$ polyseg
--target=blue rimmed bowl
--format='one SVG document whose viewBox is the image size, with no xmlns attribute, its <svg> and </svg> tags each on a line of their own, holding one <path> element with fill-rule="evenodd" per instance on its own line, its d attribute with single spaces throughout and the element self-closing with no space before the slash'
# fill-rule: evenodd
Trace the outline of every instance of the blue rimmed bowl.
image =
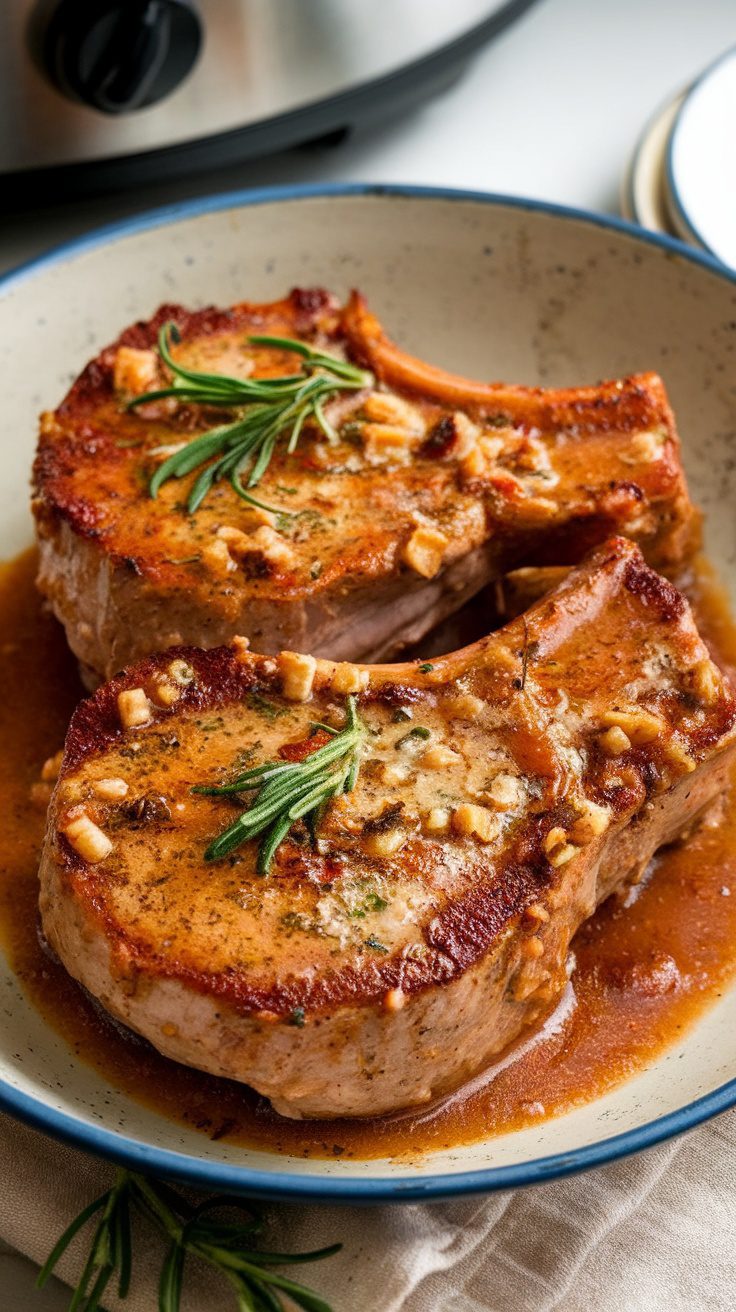
<svg viewBox="0 0 736 1312">
<path fill-rule="evenodd" d="M 39 410 L 54 404 L 82 363 L 133 319 L 148 316 L 161 300 L 196 304 L 277 297 L 293 285 L 324 284 L 341 293 L 358 284 L 402 346 L 440 364 L 479 377 L 572 384 L 647 369 L 662 372 L 677 411 L 692 490 L 707 514 L 709 550 L 726 579 L 736 580 L 736 517 L 732 513 L 736 459 L 736 280 L 719 265 L 679 244 L 618 222 L 545 204 L 440 189 L 346 186 L 278 189 L 205 198 L 130 219 L 73 241 L 8 276 L 0 289 L 0 351 L 3 363 L 5 439 L 0 450 L 0 554 L 9 557 L 33 539 L 26 494 Z M 54 1135 L 126 1164 L 219 1189 L 282 1197 L 360 1202 L 440 1197 L 526 1184 L 589 1167 L 656 1143 L 736 1103 L 736 990 L 726 994 L 679 1043 L 628 1083 L 584 1107 L 524 1130 L 411 1161 L 307 1161 L 208 1140 L 111 1089 L 100 1075 L 78 1061 L 25 997 L 8 964 L 0 958 L 0 1107 Z"/>
</svg>

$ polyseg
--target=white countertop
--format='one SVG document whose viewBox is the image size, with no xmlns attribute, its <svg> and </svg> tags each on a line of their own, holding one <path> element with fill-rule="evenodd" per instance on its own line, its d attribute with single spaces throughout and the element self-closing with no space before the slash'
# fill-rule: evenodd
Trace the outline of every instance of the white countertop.
<svg viewBox="0 0 736 1312">
<path fill-rule="evenodd" d="M 305 148 L 189 180 L 128 191 L 123 195 L 79 202 L 57 202 L 44 211 L 0 218 L 0 268 L 5 269 L 87 229 L 126 214 L 206 192 L 295 182 L 336 181 L 408 182 L 473 188 L 540 198 L 613 213 L 618 212 L 620 183 L 632 148 L 647 117 L 736 39 L 734 0 L 556 0 L 542 0 L 476 58 L 463 78 L 450 90 L 390 128 L 355 133 L 338 147 Z M 3 1251 L 0 1244 L 0 1289 L 9 1312 L 60 1312 L 67 1304 L 60 1284 L 39 1294 L 33 1288 L 34 1271 L 26 1260 Z"/>
</svg>

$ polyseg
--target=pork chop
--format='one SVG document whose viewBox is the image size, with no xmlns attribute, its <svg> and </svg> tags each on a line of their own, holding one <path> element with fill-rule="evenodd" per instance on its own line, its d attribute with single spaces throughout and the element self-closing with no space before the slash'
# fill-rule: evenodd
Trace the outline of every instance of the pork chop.
<svg viewBox="0 0 736 1312">
<path fill-rule="evenodd" d="M 601 900 L 639 875 L 659 845 L 673 841 L 723 791 L 736 740 L 734 689 L 708 656 L 683 595 L 646 565 L 636 545 L 613 538 L 524 615 L 474 646 L 430 662 L 366 667 L 283 653 L 276 659 L 251 654 L 242 640 L 215 650 L 180 649 L 148 658 L 98 690 L 72 718 L 59 780 L 51 804 L 41 870 L 41 908 L 45 935 L 66 966 L 111 1012 L 171 1058 L 252 1085 L 289 1117 L 368 1116 L 426 1104 L 466 1081 L 555 1004 L 565 986 L 570 938 Z M 305 797 L 305 772 L 331 750 L 340 790 L 307 823 L 295 818 L 274 838 L 248 839 L 255 773 L 262 779 L 253 808 L 291 771 L 291 796 Z M 233 788 L 204 795 L 193 787 Z"/>
<path fill-rule="evenodd" d="M 677 433 L 661 379 L 650 373 L 589 388 L 548 390 L 468 382 L 411 359 L 390 343 L 357 293 L 344 309 L 325 291 L 294 291 L 284 302 L 189 312 L 177 306 L 163 306 L 151 321 L 133 326 L 89 364 L 56 411 L 43 416 L 34 476 L 34 510 L 40 546 L 39 587 L 50 602 L 91 685 L 154 650 L 182 643 L 212 648 L 243 632 L 262 653 L 295 647 L 338 659 L 382 659 L 415 642 L 497 575 L 517 566 L 572 563 L 611 533 L 622 532 L 639 542 L 650 564 L 668 572 L 687 554 L 698 526 L 681 468 Z M 175 323 L 181 341 L 170 350 L 180 368 L 250 380 L 293 374 L 300 359 L 281 347 L 248 344 L 252 333 L 288 336 L 371 369 L 365 386 L 335 396 L 326 406 L 327 434 L 311 414 L 292 453 L 279 441 L 256 488 L 260 507 L 240 499 L 226 478 L 214 484 L 194 512 L 188 509 L 199 469 L 164 482 L 153 499 L 150 479 L 199 435 L 234 418 L 213 404 L 165 398 L 131 409 L 141 396 L 172 381 L 155 348 L 161 327 Z"/>
</svg>

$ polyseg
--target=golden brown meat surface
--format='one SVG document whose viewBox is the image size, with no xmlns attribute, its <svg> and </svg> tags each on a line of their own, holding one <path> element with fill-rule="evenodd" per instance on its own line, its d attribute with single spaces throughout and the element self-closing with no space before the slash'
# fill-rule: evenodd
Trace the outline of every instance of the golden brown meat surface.
<svg viewBox="0 0 736 1312">
<path fill-rule="evenodd" d="M 736 705 L 732 688 L 708 656 L 682 594 L 647 566 L 632 543 L 613 538 L 530 611 L 478 644 L 429 663 L 355 667 L 282 654 L 276 659 L 251 654 L 242 642 L 209 652 L 182 649 L 149 658 L 101 688 L 74 714 L 50 814 L 41 870 L 43 929 L 65 965 L 114 1014 L 173 1058 L 253 1085 L 289 1116 L 371 1115 L 428 1103 L 478 1072 L 525 1027 L 543 1017 L 562 994 L 571 937 L 604 897 L 639 874 L 657 847 L 676 838 L 722 790 L 736 739 Z M 267 875 L 257 873 L 257 843 L 247 841 L 222 860 L 204 861 L 205 848 L 250 804 L 251 797 L 193 794 L 193 786 L 221 783 L 262 761 L 307 761 L 332 736 L 313 722 L 342 728 L 351 689 L 364 732 L 356 787 L 330 802 L 314 836 L 298 821 L 282 839 Z"/>
<path fill-rule="evenodd" d="M 489 581 L 516 566 L 573 563 L 610 533 L 621 532 L 639 542 L 649 563 L 668 572 L 688 552 L 697 526 L 681 467 L 677 434 L 661 380 L 652 373 L 581 389 L 548 390 L 468 382 L 412 359 L 389 342 L 357 293 L 343 309 L 328 293 L 310 289 L 274 304 L 195 311 L 165 305 L 151 321 L 131 327 L 87 367 L 57 410 L 43 417 L 34 477 L 34 508 L 41 553 L 39 585 L 65 626 L 70 644 L 92 682 L 151 652 L 176 643 L 212 647 L 244 632 L 260 652 L 297 648 L 340 659 L 381 659 L 416 641 Z M 205 430 L 234 416 L 199 405 L 153 402 L 131 411 L 129 400 L 170 380 L 155 351 L 157 332 L 167 319 L 177 324 L 183 340 L 172 350 L 179 364 L 240 377 L 274 376 L 294 371 L 293 354 L 247 343 L 251 333 L 287 334 L 371 368 L 374 385 L 328 402 L 328 416 L 338 435 L 333 444 L 310 422 L 291 456 L 281 441 L 256 492 L 265 504 L 289 513 L 274 517 L 241 501 L 227 481 L 218 483 L 193 515 L 185 507 L 195 474 L 165 483 L 154 501 L 149 494 L 150 479 L 165 458 Z"/>
</svg>

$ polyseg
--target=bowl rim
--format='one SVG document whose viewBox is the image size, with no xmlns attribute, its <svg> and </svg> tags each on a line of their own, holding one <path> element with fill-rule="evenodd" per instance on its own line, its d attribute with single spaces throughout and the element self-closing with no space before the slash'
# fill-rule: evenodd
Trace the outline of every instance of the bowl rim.
<svg viewBox="0 0 736 1312">
<path fill-rule="evenodd" d="M 70 1145 L 135 1170 L 185 1182 L 201 1189 L 245 1193 L 258 1198 L 361 1204 L 448 1199 L 549 1181 L 617 1160 L 681 1134 L 736 1104 L 736 1077 L 682 1107 L 639 1126 L 579 1148 L 504 1166 L 487 1166 L 467 1171 L 368 1177 L 301 1174 L 206 1159 L 149 1144 L 52 1107 L 0 1078 L 0 1110 Z M 137 213 L 93 229 L 56 246 L 0 276 L 0 295 L 77 255 L 139 233 L 231 208 L 332 197 L 400 198 L 476 203 L 577 221 L 659 249 L 715 274 L 719 279 L 736 285 L 736 273 L 707 252 L 693 249 L 674 237 L 646 230 L 628 220 L 551 202 L 469 189 L 389 183 L 318 183 L 242 189 L 204 195 Z"/>
</svg>

